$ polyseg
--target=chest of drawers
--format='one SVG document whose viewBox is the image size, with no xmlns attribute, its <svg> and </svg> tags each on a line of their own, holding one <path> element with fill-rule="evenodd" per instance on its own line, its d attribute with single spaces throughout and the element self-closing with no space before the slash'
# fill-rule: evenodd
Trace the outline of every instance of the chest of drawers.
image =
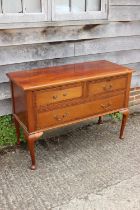
<svg viewBox="0 0 140 210">
<path fill-rule="evenodd" d="M 99 61 L 95 62 L 89 62 L 78 64 L 73 64 L 56 67 L 49 67 L 49 68 L 15 72 L 7 74 L 10 80 L 12 97 L 13 111 L 13 116 L 16 128 L 18 143 L 20 143 L 20 126 L 23 128 L 25 136 L 27 140 L 32 162 L 31 168 L 35 170 L 35 143 L 42 135 L 44 131 L 55 128 L 75 123 L 95 117 L 99 117 L 99 122 L 101 122 L 101 116 L 119 111 L 123 113 L 122 123 L 120 133 L 120 138 L 123 138 L 123 132 L 128 116 L 128 106 L 130 86 L 132 70 L 122 66 L 106 61 Z"/>
</svg>

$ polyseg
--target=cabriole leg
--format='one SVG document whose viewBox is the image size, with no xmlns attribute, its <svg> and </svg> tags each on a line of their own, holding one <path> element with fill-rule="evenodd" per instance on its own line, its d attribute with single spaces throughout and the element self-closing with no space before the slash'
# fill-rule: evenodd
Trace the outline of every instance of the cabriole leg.
<svg viewBox="0 0 140 210">
<path fill-rule="evenodd" d="M 122 111 L 121 112 L 123 115 L 122 123 L 121 126 L 120 135 L 120 139 L 124 139 L 124 130 L 128 119 L 129 113 L 129 111 L 127 110 Z"/>
<path fill-rule="evenodd" d="M 30 153 L 31 159 L 31 164 L 32 162 L 31 166 L 31 169 L 34 170 L 36 169 L 35 153 L 35 143 L 43 134 L 43 132 L 39 132 L 39 133 L 29 135 L 25 133 L 26 139 L 28 143 L 28 148 Z"/>
</svg>

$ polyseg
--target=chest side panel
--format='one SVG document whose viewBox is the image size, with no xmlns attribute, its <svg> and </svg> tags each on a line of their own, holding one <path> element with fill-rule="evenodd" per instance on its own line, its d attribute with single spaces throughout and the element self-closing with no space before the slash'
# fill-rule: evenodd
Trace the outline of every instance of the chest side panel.
<svg viewBox="0 0 140 210">
<path fill-rule="evenodd" d="M 27 129 L 28 125 L 27 118 L 27 113 L 26 98 L 25 92 L 14 83 L 12 83 L 12 85 L 13 91 L 12 89 L 13 95 L 13 99 L 12 97 L 13 103 L 13 112 L 18 118 L 25 126 Z"/>
</svg>

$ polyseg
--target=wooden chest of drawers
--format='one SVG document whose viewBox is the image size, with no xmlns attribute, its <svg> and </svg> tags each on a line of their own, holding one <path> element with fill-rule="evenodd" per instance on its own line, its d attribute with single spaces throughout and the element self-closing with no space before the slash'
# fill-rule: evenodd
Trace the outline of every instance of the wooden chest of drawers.
<svg viewBox="0 0 140 210">
<path fill-rule="evenodd" d="M 15 72 L 7 74 L 11 83 L 11 87 L 13 107 L 13 115 L 15 123 L 18 142 L 20 144 L 20 126 L 23 128 L 25 136 L 27 140 L 32 162 L 32 169 L 35 169 L 35 158 L 34 143 L 42 135 L 44 131 L 55 128 L 78 122 L 95 117 L 99 117 L 99 122 L 101 122 L 101 116 L 111 113 L 119 111 L 123 113 L 123 119 L 120 134 L 120 138 L 123 138 L 123 132 L 128 116 L 128 106 L 130 86 L 132 70 L 122 66 L 106 61 L 99 61 L 95 62 L 90 62 L 78 64 L 74 64 L 56 67 L 49 67 L 51 68 Z"/>
</svg>

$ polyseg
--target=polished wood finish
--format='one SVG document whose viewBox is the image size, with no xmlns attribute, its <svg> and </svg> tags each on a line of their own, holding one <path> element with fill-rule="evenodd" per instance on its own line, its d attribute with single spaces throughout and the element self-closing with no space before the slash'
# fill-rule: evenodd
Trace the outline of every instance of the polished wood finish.
<svg viewBox="0 0 140 210">
<path fill-rule="evenodd" d="M 71 99 L 82 97 L 82 84 L 73 84 L 75 85 L 70 85 L 52 88 L 49 88 L 46 90 L 37 91 L 35 92 L 36 96 L 36 103 L 37 107 L 40 107 L 42 105 L 53 104 L 57 102 L 61 102 L 66 100 Z"/>
<path fill-rule="evenodd" d="M 73 64 L 56 67 L 52 67 L 44 69 L 39 69 L 27 71 L 20 71 L 7 74 L 10 79 L 13 105 L 13 115 L 15 123 L 18 142 L 20 144 L 19 133 L 20 125 L 23 129 L 27 140 L 32 162 L 31 168 L 35 170 L 35 143 L 42 135 L 44 131 L 71 124 L 95 117 L 99 117 L 98 123 L 102 124 L 102 116 L 111 113 L 119 111 L 123 113 L 123 118 L 120 133 L 120 138 L 122 139 L 128 116 L 128 106 L 130 86 L 132 70 L 122 66 L 106 61 L 99 61 L 95 62 L 90 62 L 77 64 Z"/>
<path fill-rule="evenodd" d="M 37 113 L 37 130 L 51 128 L 51 127 L 55 127 L 59 125 L 62 125 L 68 122 L 73 122 L 76 120 L 87 118 L 95 115 L 105 113 L 103 112 L 108 112 L 119 109 L 124 106 L 124 103 L 125 95 L 123 92 L 122 94 L 108 98 L 102 99 L 96 101 L 84 102 L 81 104 L 74 105 L 63 108 L 60 107 L 51 111 L 43 111 L 39 110 L 35 113 Z"/>
<path fill-rule="evenodd" d="M 43 132 L 39 132 L 34 134 L 30 134 L 30 135 L 25 132 L 24 134 L 26 139 L 28 143 L 28 147 L 31 157 L 32 162 L 31 169 L 34 170 L 36 169 L 35 153 L 35 143 L 43 134 Z"/>
<path fill-rule="evenodd" d="M 129 116 L 129 112 L 127 108 L 126 110 L 123 110 L 121 111 L 123 115 L 122 123 L 120 133 L 120 139 L 124 139 L 124 135 L 123 137 L 124 133 L 124 129 L 127 122 L 128 116 Z"/>
<path fill-rule="evenodd" d="M 122 76 L 123 77 L 116 77 L 118 78 L 114 77 L 100 80 L 89 82 L 88 87 L 88 94 L 90 95 L 103 94 L 110 91 L 113 91 L 126 89 L 127 81 L 127 75 L 126 77 Z"/>
</svg>

